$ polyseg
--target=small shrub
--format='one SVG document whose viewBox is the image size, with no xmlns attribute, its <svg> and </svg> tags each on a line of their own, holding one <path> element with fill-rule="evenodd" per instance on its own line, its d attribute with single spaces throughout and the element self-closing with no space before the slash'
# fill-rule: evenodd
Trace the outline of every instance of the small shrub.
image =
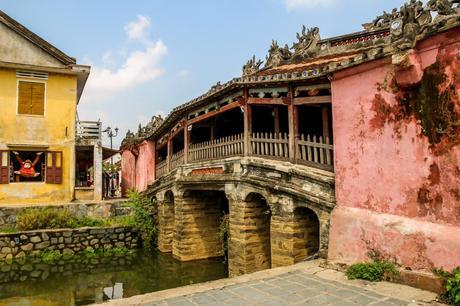
<svg viewBox="0 0 460 306">
<path fill-rule="evenodd" d="M 377 261 L 370 263 L 358 263 L 351 266 L 347 269 L 346 274 L 349 279 L 360 279 L 372 281 L 381 281 L 384 279 L 385 273 L 397 273 L 397 271 L 394 264 L 390 262 Z"/>
<path fill-rule="evenodd" d="M 58 251 L 53 250 L 49 250 L 47 251 L 41 251 L 38 255 L 39 258 L 45 263 L 52 263 L 57 261 L 61 259 L 64 256 Z"/>
<path fill-rule="evenodd" d="M 73 217 L 68 211 L 64 209 L 44 208 L 32 209 L 34 208 L 28 208 L 23 210 L 18 214 L 17 219 L 17 228 L 20 230 L 32 230 L 50 228 L 65 228 Z"/>
<path fill-rule="evenodd" d="M 131 208 L 133 212 L 134 224 L 134 228 L 138 230 L 140 234 L 143 244 L 144 248 L 150 249 L 156 244 L 157 230 L 155 220 L 150 211 L 151 205 L 146 198 L 142 197 L 138 192 L 132 191 L 128 194 L 130 200 L 128 204 Z"/>
<path fill-rule="evenodd" d="M 451 274 L 447 279 L 446 290 L 446 301 L 453 305 L 460 305 L 460 267 L 457 267 Z"/>
</svg>

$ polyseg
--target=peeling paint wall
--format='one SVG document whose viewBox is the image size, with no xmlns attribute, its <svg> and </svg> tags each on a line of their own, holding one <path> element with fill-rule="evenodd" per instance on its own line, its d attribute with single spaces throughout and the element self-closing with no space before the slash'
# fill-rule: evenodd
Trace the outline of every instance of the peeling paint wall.
<svg viewBox="0 0 460 306">
<path fill-rule="evenodd" d="M 0 68 L 0 102 L 1 106 L 0 119 L 0 150 L 9 150 L 13 144 L 15 150 L 31 150 L 62 151 L 63 157 L 63 184 L 29 183 L 13 183 L 0 185 L 0 204 L 29 203 L 46 203 L 68 201 L 73 200 L 73 195 L 75 176 L 75 130 L 76 108 L 76 90 L 77 82 L 76 77 L 49 73 L 49 78 L 46 82 L 46 90 L 45 115 L 41 117 L 36 117 L 17 115 L 17 79 L 15 70 L 4 69 Z M 43 148 L 33 148 L 33 145 L 47 147 Z"/>
<path fill-rule="evenodd" d="M 460 265 L 460 162 L 460 51 L 459 30 L 435 36 L 419 44 L 413 53 L 401 58 L 393 57 L 393 65 L 390 59 L 361 66 L 338 73 L 332 82 L 337 209 L 333 212 L 331 223 L 329 259 L 348 263 L 374 258 L 392 259 L 404 266 L 414 269 L 453 268 Z"/>
<path fill-rule="evenodd" d="M 121 168 L 122 178 L 121 184 L 122 192 L 122 196 L 126 196 L 128 191 L 135 188 L 136 180 L 136 172 L 135 174 L 136 166 L 136 156 L 132 152 L 128 150 L 121 151 L 122 170 Z"/>
<path fill-rule="evenodd" d="M 139 154 L 136 165 L 136 189 L 139 191 L 143 191 L 147 189 L 148 185 L 154 181 L 154 165 L 155 153 L 154 146 L 153 142 L 149 141 L 145 141 L 139 145 Z"/>
</svg>

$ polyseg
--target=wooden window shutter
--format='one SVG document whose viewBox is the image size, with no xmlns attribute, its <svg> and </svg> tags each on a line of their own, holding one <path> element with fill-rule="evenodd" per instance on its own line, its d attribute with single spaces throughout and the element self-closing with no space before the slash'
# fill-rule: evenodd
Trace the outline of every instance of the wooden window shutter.
<svg viewBox="0 0 460 306">
<path fill-rule="evenodd" d="M 61 184 L 62 182 L 62 152 L 47 152 L 46 161 L 46 183 L 51 184 Z"/>
<path fill-rule="evenodd" d="M 0 184 L 8 184 L 9 182 L 9 151 L 0 151 Z"/>
<path fill-rule="evenodd" d="M 45 101 L 45 84 L 43 83 L 31 82 L 19 81 L 18 98 L 18 114 L 35 115 L 44 115 Z"/>
</svg>

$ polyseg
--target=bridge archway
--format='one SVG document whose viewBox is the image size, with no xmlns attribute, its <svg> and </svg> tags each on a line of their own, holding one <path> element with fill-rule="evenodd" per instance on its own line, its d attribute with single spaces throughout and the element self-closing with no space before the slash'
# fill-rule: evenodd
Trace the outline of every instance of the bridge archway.
<svg viewBox="0 0 460 306">
<path fill-rule="evenodd" d="M 293 217 L 293 230 L 294 234 L 293 239 L 293 251 L 294 263 L 300 262 L 312 257 L 319 252 L 320 240 L 320 222 L 315 212 L 308 208 L 304 207 L 298 207 L 294 210 Z"/>
<path fill-rule="evenodd" d="M 158 249 L 162 252 L 172 252 L 173 242 L 173 238 L 175 223 L 175 199 L 174 194 L 170 189 L 164 193 L 163 200 L 158 202 L 158 225 L 159 229 L 158 236 Z"/>
<path fill-rule="evenodd" d="M 186 190 L 176 208 L 176 214 L 173 247 L 173 255 L 181 261 L 186 261 L 210 258 L 223 256 L 225 252 L 224 247 L 224 237 L 221 233 L 221 225 L 224 215 L 229 214 L 229 203 L 224 191 L 214 190 Z"/>
</svg>

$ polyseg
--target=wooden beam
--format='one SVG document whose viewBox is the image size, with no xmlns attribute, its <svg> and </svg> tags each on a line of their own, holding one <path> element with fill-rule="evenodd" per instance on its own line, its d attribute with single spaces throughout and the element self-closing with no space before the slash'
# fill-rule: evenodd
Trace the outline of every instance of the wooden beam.
<svg viewBox="0 0 460 306">
<path fill-rule="evenodd" d="M 326 139 L 326 138 L 330 137 L 329 128 L 329 116 L 328 107 L 327 105 L 323 105 L 322 108 L 322 115 L 323 133 L 323 137 L 325 141 Z"/>
<path fill-rule="evenodd" d="M 153 162 L 153 181 L 155 181 L 157 177 L 156 176 L 156 171 L 157 157 L 158 153 L 156 147 L 157 146 L 155 141 L 152 142 L 153 146 L 154 157 Z"/>
<path fill-rule="evenodd" d="M 248 98 L 247 103 L 250 104 L 256 104 L 275 105 L 288 105 L 290 102 L 289 98 L 285 97 L 281 97 L 283 98 Z"/>
<path fill-rule="evenodd" d="M 191 119 L 188 120 L 188 125 L 194 124 L 201 121 L 208 119 L 212 117 L 220 114 L 227 111 L 241 106 L 241 102 L 240 101 L 237 101 L 233 102 L 221 107 L 220 109 L 212 111 L 195 118 Z"/>
<path fill-rule="evenodd" d="M 292 162 L 294 162 L 296 158 L 296 142 L 298 135 L 297 136 L 298 131 L 297 108 L 293 102 L 294 97 L 293 87 L 291 83 L 289 86 L 288 93 L 288 97 L 290 101 L 290 102 L 288 106 L 288 112 L 289 134 L 289 157 Z"/>
<path fill-rule="evenodd" d="M 184 164 L 187 164 L 188 162 L 189 148 L 190 132 L 188 128 L 189 124 L 188 124 L 187 120 L 185 120 L 184 135 Z"/>
<path fill-rule="evenodd" d="M 296 105 L 316 104 L 327 103 L 331 103 L 331 96 L 316 96 L 312 97 L 306 97 L 294 98 L 293 100 L 293 104 Z"/>
<path fill-rule="evenodd" d="M 249 91 L 247 87 L 246 86 L 243 90 L 243 102 L 242 100 L 244 114 L 243 112 L 244 122 L 244 156 L 249 156 L 250 154 L 250 136 L 252 128 L 252 118 L 251 107 L 248 103 Z"/>
<path fill-rule="evenodd" d="M 167 153 L 167 172 L 168 174 L 171 170 L 171 161 L 173 152 L 172 139 L 171 137 L 168 138 Z"/>
</svg>

